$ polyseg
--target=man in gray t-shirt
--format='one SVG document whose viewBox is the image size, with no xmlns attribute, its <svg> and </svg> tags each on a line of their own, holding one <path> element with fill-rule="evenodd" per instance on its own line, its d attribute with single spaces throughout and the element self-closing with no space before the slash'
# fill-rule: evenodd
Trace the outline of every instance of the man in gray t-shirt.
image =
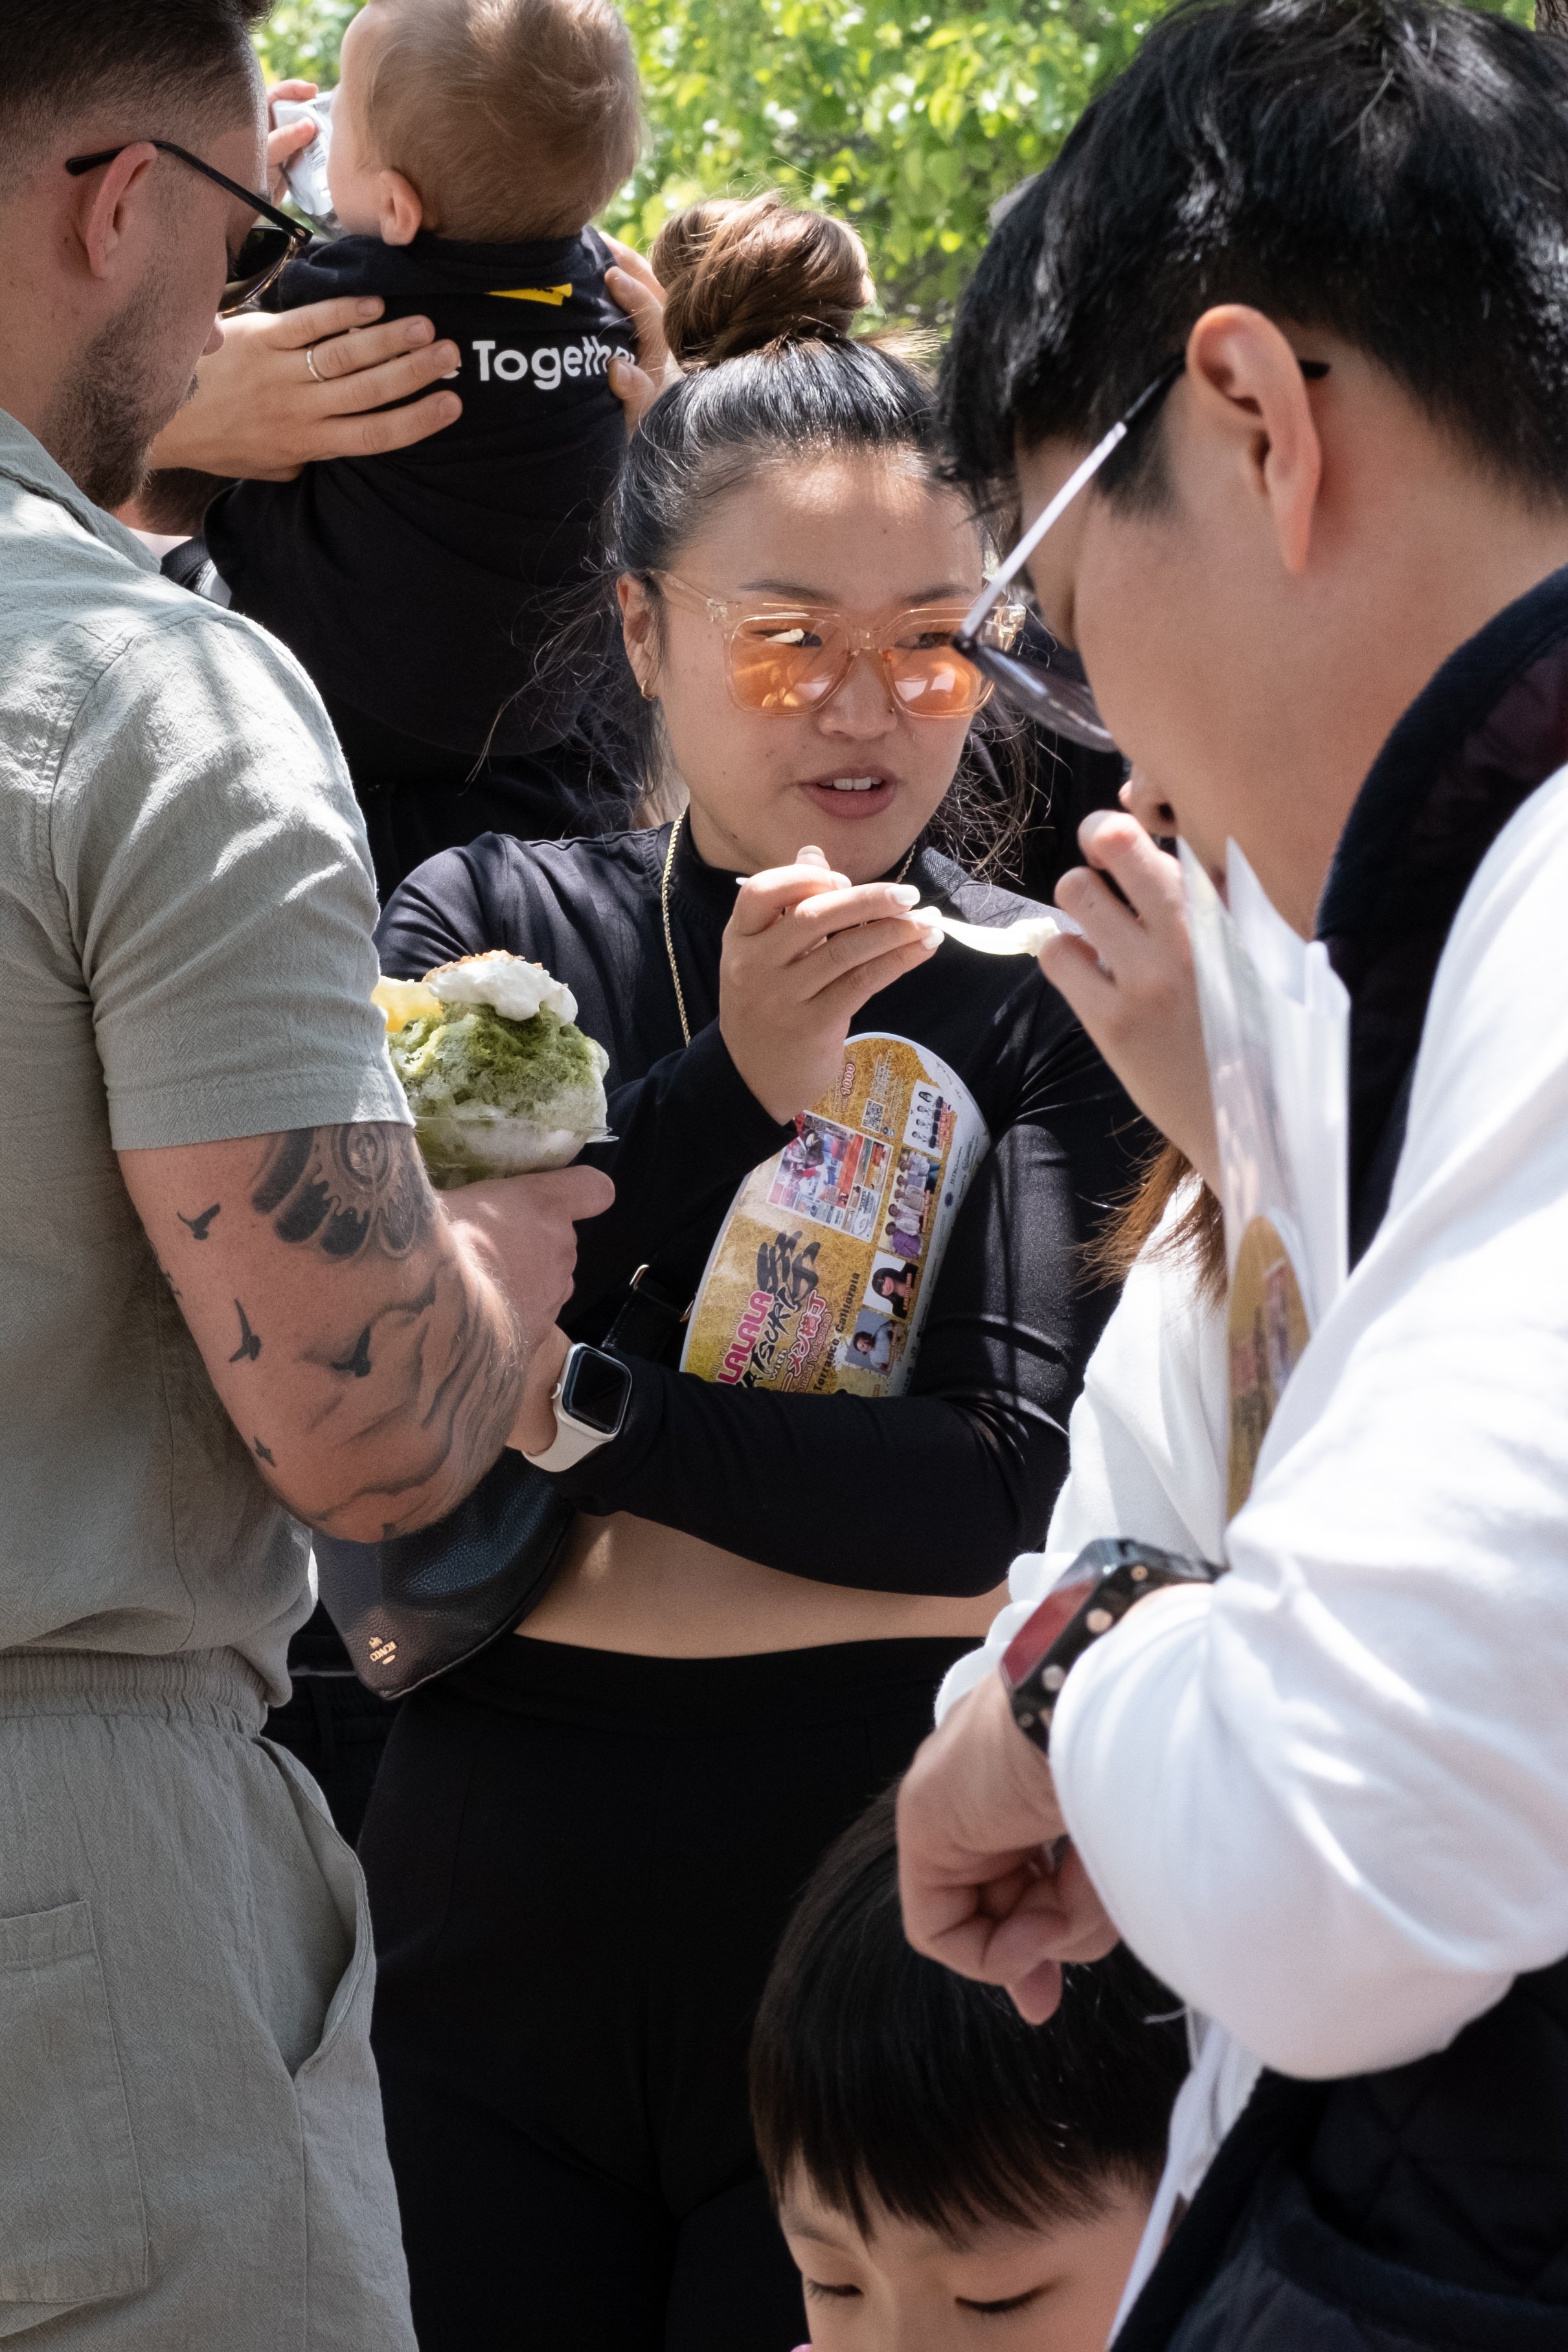
<svg viewBox="0 0 1568 2352">
<path fill-rule="evenodd" d="M 325 713 L 291 657 L 253 626 L 164 583 L 139 542 L 101 510 L 135 488 L 144 447 L 183 395 L 253 210 L 200 166 L 252 187 L 266 170 L 246 0 L 12 0 L 0 118 L 0 985 L 6 1045 L 0 1154 L 0 2333 L 44 2327 L 51 2346 L 188 2352 L 413 2352 L 398 2229 L 367 2036 L 372 1970 L 361 1881 L 307 1777 L 257 1736 L 266 1703 L 286 1695 L 286 1643 L 308 1609 L 305 1521 L 362 1538 L 441 1517 L 493 1463 L 516 1420 L 528 1354 L 570 1287 L 573 1219 L 603 1207 L 609 1186 L 591 1171 L 480 1187 L 447 1204 L 431 1194 L 372 1008 L 374 897 L 363 831 Z"/>
</svg>

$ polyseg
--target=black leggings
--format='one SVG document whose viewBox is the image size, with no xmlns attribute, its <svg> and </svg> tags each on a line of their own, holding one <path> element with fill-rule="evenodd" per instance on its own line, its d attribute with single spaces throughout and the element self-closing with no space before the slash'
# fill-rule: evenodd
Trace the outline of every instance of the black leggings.
<svg viewBox="0 0 1568 2352">
<path fill-rule="evenodd" d="M 378 1935 L 376 2045 L 423 2352 L 790 2352 L 807 2335 L 797 2276 L 769 2210 L 751 2141 L 746 2086 L 747 2040 L 769 1960 L 794 1899 L 826 1845 L 906 1764 L 930 1723 L 935 1685 L 967 1640 L 863 1643 L 722 1660 L 657 1660 L 506 1636 L 475 1662 L 405 1701 L 393 1729 L 361 1841 Z"/>
</svg>

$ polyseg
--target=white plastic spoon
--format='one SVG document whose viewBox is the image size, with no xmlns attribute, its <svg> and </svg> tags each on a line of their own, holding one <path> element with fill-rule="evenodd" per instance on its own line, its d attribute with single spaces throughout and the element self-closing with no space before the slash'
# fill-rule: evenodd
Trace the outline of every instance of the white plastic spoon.
<svg viewBox="0 0 1568 2352">
<path fill-rule="evenodd" d="M 1005 926 L 989 928 L 965 922 L 931 907 L 915 908 L 912 919 L 936 923 L 952 940 L 974 950 L 991 955 L 1020 955 L 1036 958 L 1046 940 L 1060 934 L 1082 935 L 1080 925 L 1059 910 L 1018 919 Z"/>
</svg>

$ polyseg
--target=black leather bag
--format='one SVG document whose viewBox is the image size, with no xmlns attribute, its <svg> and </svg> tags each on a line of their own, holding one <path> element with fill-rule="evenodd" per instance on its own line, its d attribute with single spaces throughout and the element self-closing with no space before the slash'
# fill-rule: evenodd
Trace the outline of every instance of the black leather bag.
<svg viewBox="0 0 1568 2352">
<path fill-rule="evenodd" d="M 342 1638 L 357 1675 L 367 1688 L 388 1699 L 397 1698 L 463 1663 L 525 1618 L 547 1592 L 560 1567 L 576 1506 L 559 1492 L 552 1478 L 508 1448 L 462 1504 L 443 1520 L 410 1535 L 364 1544 L 316 1533 L 313 1538 L 320 1598 Z M 687 1312 L 646 1266 L 641 1269 L 601 1347 L 620 1356 L 656 1357 Z"/>
</svg>

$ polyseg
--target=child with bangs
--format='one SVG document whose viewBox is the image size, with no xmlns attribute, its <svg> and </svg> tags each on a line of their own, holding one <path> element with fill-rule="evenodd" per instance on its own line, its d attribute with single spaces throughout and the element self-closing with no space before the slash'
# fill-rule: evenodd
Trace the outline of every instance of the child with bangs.
<svg viewBox="0 0 1568 2352">
<path fill-rule="evenodd" d="M 803 2285 L 813 2352 L 956 2352 L 982 2342 L 1020 2352 L 1103 2352 L 1163 2167 L 1170 2110 L 1188 2064 L 1183 2013 L 1176 2000 L 1124 1947 L 1093 1966 L 1065 1968 L 1061 2007 L 1043 2028 L 1026 2024 L 1005 1992 L 962 1979 L 915 1953 L 905 1940 L 899 1906 L 893 1791 L 845 1832 L 814 1872 L 781 1942 L 761 2003 L 750 2055 L 753 2116 L 763 2168 Z"/>
</svg>

